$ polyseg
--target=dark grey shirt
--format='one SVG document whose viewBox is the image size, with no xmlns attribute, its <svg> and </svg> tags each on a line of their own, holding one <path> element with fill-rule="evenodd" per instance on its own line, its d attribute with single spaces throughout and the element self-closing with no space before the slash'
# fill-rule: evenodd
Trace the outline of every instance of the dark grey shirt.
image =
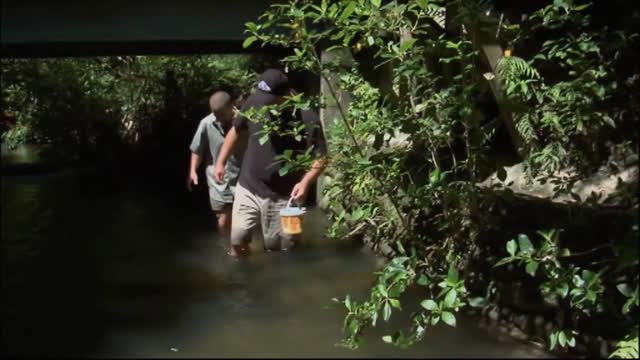
<svg viewBox="0 0 640 360">
<path fill-rule="evenodd" d="M 291 136 L 272 132 L 264 144 L 260 144 L 259 139 L 263 124 L 259 122 L 253 122 L 243 116 L 234 117 L 233 125 L 238 131 L 248 133 L 248 139 L 245 158 L 240 177 L 240 185 L 260 197 L 273 199 L 288 198 L 295 184 L 301 180 L 305 174 L 305 170 L 291 171 L 282 177 L 279 173 L 281 163 L 277 163 L 277 157 L 287 150 L 291 150 L 295 156 L 303 153 L 311 147 L 316 158 L 326 155 L 326 145 L 320 121 L 316 112 L 311 110 L 298 111 L 293 116 L 285 116 L 279 119 L 282 129 L 287 129 L 301 121 L 305 126 L 305 134 L 304 139 L 296 140 Z M 259 108 L 263 105 L 257 103 L 250 97 L 243 106 L 243 110 L 253 107 Z"/>
<path fill-rule="evenodd" d="M 202 156 L 206 155 L 206 170 L 207 184 L 213 191 L 209 192 L 211 197 L 216 200 L 227 203 L 233 202 L 233 196 L 235 192 L 235 186 L 238 180 L 244 150 L 243 146 L 236 146 L 236 149 L 229 159 L 226 164 L 225 178 L 223 184 L 218 184 L 214 179 L 213 174 L 215 162 L 222 146 L 224 142 L 225 132 L 220 123 L 212 113 L 201 120 L 190 146 L 191 151 Z M 208 150 L 207 154 L 204 150 Z"/>
</svg>

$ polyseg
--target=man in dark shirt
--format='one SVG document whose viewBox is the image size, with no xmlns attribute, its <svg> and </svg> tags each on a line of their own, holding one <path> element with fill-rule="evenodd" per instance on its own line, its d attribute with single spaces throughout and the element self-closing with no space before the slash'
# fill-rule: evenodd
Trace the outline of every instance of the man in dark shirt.
<svg viewBox="0 0 640 360">
<path fill-rule="evenodd" d="M 304 199 L 311 185 L 323 171 L 325 164 L 326 146 L 318 116 L 314 111 L 302 110 L 287 116 L 285 112 L 277 118 L 269 114 L 270 120 L 277 122 L 281 131 L 277 133 L 270 133 L 266 142 L 260 143 L 264 123 L 251 121 L 242 115 L 233 119 L 233 125 L 226 137 L 215 166 L 214 179 L 220 182 L 224 179 L 226 161 L 233 150 L 240 136 L 248 136 L 246 153 L 243 160 L 233 206 L 232 215 L 231 242 L 232 248 L 230 255 L 235 256 L 248 254 L 252 231 L 260 225 L 267 250 L 285 250 L 294 246 L 297 239 L 281 233 L 279 211 L 285 207 L 290 197 L 300 203 Z M 268 69 L 262 75 L 255 92 L 244 103 L 241 111 L 282 103 L 284 97 L 293 93 L 286 75 L 280 70 Z M 278 174 L 282 165 L 276 158 L 287 150 L 291 150 L 295 154 L 304 152 L 311 148 L 316 159 L 308 172 L 290 172 L 284 175 Z M 304 139 L 297 140 L 286 130 L 295 124 L 296 120 L 304 123 L 305 133 Z"/>
</svg>

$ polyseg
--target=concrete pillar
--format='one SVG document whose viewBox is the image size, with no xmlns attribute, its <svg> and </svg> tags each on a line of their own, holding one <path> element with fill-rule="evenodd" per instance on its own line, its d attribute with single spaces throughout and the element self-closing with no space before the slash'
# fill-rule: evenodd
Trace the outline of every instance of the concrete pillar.
<svg viewBox="0 0 640 360">
<path fill-rule="evenodd" d="M 342 121 L 339 106 L 346 112 L 350 101 L 350 94 L 339 87 L 339 74 L 335 72 L 327 72 L 320 78 L 320 92 L 324 99 L 325 103 L 325 107 L 320 109 L 320 117 L 323 128 L 324 134 L 328 144 L 328 154 L 330 158 L 334 150 L 330 145 L 330 136 L 331 130 L 336 122 Z M 321 62 L 324 64 L 333 64 L 344 69 L 348 69 L 355 64 L 353 57 L 349 49 L 345 48 L 337 48 L 329 51 L 321 50 Z M 321 209 L 326 209 L 327 203 L 323 195 L 323 191 L 331 178 L 331 174 L 327 171 L 318 178 L 316 189 L 316 197 L 318 205 Z M 330 88 L 335 92 L 337 100 L 333 98 Z"/>
<path fill-rule="evenodd" d="M 494 75 L 493 79 L 487 79 L 497 104 L 501 118 L 511 138 L 514 147 L 522 159 L 526 158 L 528 151 L 528 146 L 524 142 L 520 134 L 516 128 L 514 118 L 506 100 L 501 84 L 500 76 L 496 70 L 497 66 L 503 55 L 503 49 L 495 35 L 496 33 L 493 29 L 498 29 L 493 27 L 490 31 L 486 29 L 487 25 L 483 24 L 484 28 L 479 24 L 474 25 L 469 24 L 467 30 L 470 34 L 473 45 L 480 53 L 481 59 Z"/>
</svg>

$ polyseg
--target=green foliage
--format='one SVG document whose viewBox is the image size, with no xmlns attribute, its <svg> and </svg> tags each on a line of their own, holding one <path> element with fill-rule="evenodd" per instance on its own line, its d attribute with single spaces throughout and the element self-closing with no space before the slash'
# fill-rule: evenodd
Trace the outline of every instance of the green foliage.
<svg viewBox="0 0 640 360">
<path fill-rule="evenodd" d="M 602 313 L 606 305 L 606 300 L 621 294 L 627 299 L 622 308 L 622 314 L 628 314 L 632 308 L 638 306 L 638 288 L 633 289 L 626 283 L 620 283 L 614 288 L 604 287 L 604 281 L 613 279 L 620 274 L 607 267 L 601 267 L 597 272 L 569 263 L 565 259 L 587 255 L 591 252 L 571 254 L 567 248 L 559 248 L 559 231 L 553 229 L 549 231 L 538 231 L 543 244 L 538 249 L 532 244 L 527 235 L 521 233 L 516 240 L 510 240 L 506 245 L 506 250 L 509 256 L 498 261 L 494 266 L 497 267 L 514 262 L 525 265 L 525 272 L 531 276 L 539 275 L 543 280 L 539 287 L 540 293 L 544 296 L 548 303 L 556 304 L 560 301 L 560 306 L 571 309 L 577 315 L 577 319 L 590 316 L 595 312 Z M 567 346 L 574 347 L 577 330 L 560 330 L 553 332 L 550 336 L 550 349 L 554 349 L 558 344 L 563 348 Z M 538 268 L 542 270 L 540 274 L 536 272 Z"/>
<path fill-rule="evenodd" d="M 401 309 L 401 296 L 407 287 L 419 287 L 425 294 L 419 311 L 410 315 L 411 328 L 382 337 L 383 342 L 405 347 L 423 338 L 427 326 L 456 325 L 455 313 L 465 305 L 483 306 L 496 290 L 489 286 L 485 296 L 470 296 L 464 284 L 469 265 L 479 246 L 479 234 L 492 226 L 487 211 L 493 206 L 491 195 L 475 187 L 486 172 L 495 170 L 488 158 L 493 132 L 478 103 L 486 84 L 480 73 L 481 63 L 471 29 L 493 24 L 483 15 L 491 6 L 489 1 L 474 0 L 452 1 L 292 1 L 272 6 L 256 23 L 246 23 L 247 47 L 255 44 L 289 47 L 292 54 L 281 61 L 291 69 L 306 70 L 321 76 L 328 95 L 317 103 L 331 107 L 328 132 L 330 181 L 325 190 L 332 222 L 328 234 L 333 237 L 364 240 L 378 250 L 390 248 L 390 260 L 378 276 L 368 299 L 359 303 L 348 296 L 338 301 L 348 310 L 343 326 L 345 337 L 341 345 L 356 349 L 366 329 L 388 319 Z M 584 172 L 601 163 L 603 143 L 614 140 L 613 131 L 637 124 L 637 119 L 625 114 L 623 104 L 631 102 L 635 81 L 622 86 L 615 70 L 615 53 L 636 44 L 636 35 L 593 30 L 584 4 L 557 0 L 532 13 L 522 24 L 503 23 L 504 38 L 517 52 L 525 47 L 532 51 L 501 59 L 496 70 L 518 130 L 527 148 L 525 159 L 530 175 L 554 181 L 562 191 L 571 191 L 568 179 L 549 178 L 554 171 L 573 165 Z M 530 281 L 542 282 L 539 289 L 549 303 L 559 303 L 583 316 L 602 311 L 608 297 L 623 294 L 606 284 L 617 271 L 605 266 L 575 264 L 584 255 L 559 246 L 559 231 L 551 230 L 531 239 L 525 233 L 507 243 L 508 257 L 495 264 L 519 263 Z M 445 32 L 437 25 L 447 5 L 457 7 L 451 28 L 463 29 L 458 35 Z M 576 328 L 557 329 L 550 341 L 563 347 L 575 345 Z M 323 62 L 318 49 L 335 54 L 353 55 L 354 66 L 344 59 Z M 537 43 L 534 37 L 544 30 L 558 30 L 558 34 Z M 383 85 L 376 82 L 370 72 L 381 71 L 389 76 Z M 295 168 L 303 164 L 291 155 L 281 159 Z M 400 133 L 411 134 L 403 144 L 393 144 Z M 625 298 L 631 313 L 638 296 Z M 629 282 L 638 278 L 627 264 Z M 348 93 L 349 105 L 344 107 L 339 99 Z M 623 147 L 638 146 L 635 137 Z M 498 177 L 507 179 L 503 168 Z"/>
<path fill-rule="evenodd" d="M 575 335 L 578 333 L 575 331 L 568 331 L 560 330 L 562 331 L 557 331 L 550 334 L 550 350 L 554 350 L 558 344 L 561 348 L 569 347 L 575 347 L 576 342 L 575 341 Z"/>
<path fill-rule="evenodd" d="M 370 299 L 360 303 L 348 297 L 342 301 L 348 312 L 344 322 L 345 346 L 356 347 L 367 326 L 375 326 L 379 317 L 386 321 L 401 305 L 399 298 L 407 286 L 423 286 L 430 294 L 423 302 L 423 311 L 412 316 L 412 327 L 407 334 L 399 331 L 382 339 L 386 342 L 405 347 L 422 338 L 426 327 L 441 323 L 456 326 L 455 313 L 466 304 L 467 290 L 456 268 L 463 259 L 456 252 L 473 244 L 474 225 L 465 209 L 474 206 L 475 196 L 470 183 L 458 180 L 462 174 L 476 174 L 476 159 L 481 156 L 480 146 L 486 137 L 479 125 L 473 103 L 466 100 L 478 94 L 474 71 L 477 55 L 468 39 L 457 40 L 430 36 L 432 22 L 425 21 L 441 13 L 442 7 L 435 3 L 420 2 L 413 4 L 323 1 L 319 3 L 293 1 L 272 7 L 262 18 L 259 24 L 247 23 L 248 43 L 258 41 L 263 44 L 292 46 L 293 54 L 282 61 L 292 69 L 310 70 L 328 80 L 329 75 L 339 81 L 329 91 L 336 97 L 321 101 L 337 103 L 337 90 L 349 92 L 351 101 L 347 109 L 339 108 L 340 116 L 329 131 L 330 169 L 335 178 L 325 192 L 331 206 L 332 226 L 328 234 L 338 237 L 367 236 L 376 246 L 391 245 L 397 255 L 378 276 L 378 284 L 372 288 Z M 322 63 L 316 49 L 322 41 L 329 49 L 348 48 L 355 53 L 369 49 L 373 51 L 376 65 L 393 64 L 394 93 L 384 92 L 372 85 L 361 71 L 342 67 L 334 63 Z M 452 82 L 444 82 L 421 55 L 424 51 L 448 53 L 443 62 L 460 62 L 463 70 Z M 445 167 L 442 163 L 454 158 L 452 147 L 457 140 L 474 147 L 465 158 Z M 391 141 L 400 130 L 414 132 L 409 149 L 391 147 Z M 422 222 L 425 212 L 443 207 L 447 209 L 441 218 L 432 219 L 430 225 Z M 443 246 L 435 246 L 438 236 L 419 230 L 430 226 L 447 236 Z M 410 157 L 418 157 L 426 165 L 418 170 L 407 167 Z M 263 137 L 280 129 L 267 124 Z M 402 39 L 400 34 L 409 30 L 413 38 Z M 448 149 L 448 154 L 444 156 L 438 153 L 437 148 Z M 404 248 L 411 248 L 414 255 L 408 256 Z M 476 296 L 474 305 L 483 302 Z"/>
<path fill-rule="evenodd" d="M 562 32 L 563 36 L 549 39 L 540 44 L 531 60 L 527 60 L 514 56 L 501 59 L 496 71 L 500 75 L 506 95 L 515 115 L 516 127 L 528 149 L 527 166 L 539 176 L 570 166 L 587 174 L 600 164 L 604 144 L 615 140 L 611 135 L 616 128 L 637 126 L 637 116 L 627 116 L 628 106 L 634 103 L 632 96 L 635 79 L 634 74 L 619 70 L 620 55 L 627 49 L 638 45 L 640 34 L 603 29 L 593 30 L 591 16 L 587 11 L 591 3 L 580 4 L 572 1 L 556 1 L 535 12 L 524 22 L 508 29 L 517 29 L 513 45 L 532 47 L 531 41 L 540 33 L 552 29 Z M 622 76 L 629 76 L 626 82 L 619 81 Z M 545 70 L 539 73 L 538 68 Z"/>
<path fill-rule="evenodd" d="M 273 134 L 277 134 L 282 137 L 289 137 L 299 142 L 303 141 L 306 130 L 306 127 L 301 117 L 296 116 L 300 110 L 307 110 L 316 105 L 317 99 L 305 96 L 304 94 L 295 94 L 297 95 L 285 96 L 281 103 L 264 106 L 258 109 L 252 108 L 240 113 L 252 122 L 258 122 L 263 125 L 258 134 L 261 145 L 267 142 Z M 311 164 L 316 158 L 312 152 L 313 148 L 309 146 L 305 151 L 288 149 L 281 154 L 276 156 L 276 163 L 280 166 L 279 170 L 279 174 L 283 176 L 292 171 L 304 171 L 308 169 Z M 284 122 L 280 120 L 285 116 L 291 120 Z"/>
<path fill-rule="evenodd" d="M 2 59 L 2 93 L 3 113 L 15 119 L 15 123 L 3 131 L 2 139 L 13 147 L 23 143 L 52 144 L 54 149 L 75 156 L 94 151 L 113 152 L 115 146 L 140 143 L 153 131 L 157 137 L 160 127 L 175 126 L 203 116 L 208 110 L 208 97 L 213 90 L 223 88 L 240 92 L 249 88 L 254 76 L 249 71 L 252 65 L 252 58 L 237 56 L 150 57 L 144 56 L 120 56 L 97 58 L 23 59 Z"/>
<path fill-rule="evenodd" d="M 615 351 L 610 355 L 610 358 L 637 359 L 639 356 L 639 352 L 638 347 L 639 343 L 638 336 L 638 329 L 636 328 L 633 333 L 629 334 L 622 340 L 617 343 Z"/>
</svg>

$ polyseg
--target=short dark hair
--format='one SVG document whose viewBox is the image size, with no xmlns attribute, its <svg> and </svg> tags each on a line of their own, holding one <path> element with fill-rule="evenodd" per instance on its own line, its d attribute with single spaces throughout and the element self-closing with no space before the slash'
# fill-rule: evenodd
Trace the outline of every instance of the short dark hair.
<svg viewBox="0 0 640 360">
<path fill-rule="evenodd" d="M 210 108 L 212 112 L 218 111 L 226 107 L 231 105 L 232 101 L 231 95 L 227 91 L 220 90 L 213 93 L 209 99 Z"/>
</svg>

